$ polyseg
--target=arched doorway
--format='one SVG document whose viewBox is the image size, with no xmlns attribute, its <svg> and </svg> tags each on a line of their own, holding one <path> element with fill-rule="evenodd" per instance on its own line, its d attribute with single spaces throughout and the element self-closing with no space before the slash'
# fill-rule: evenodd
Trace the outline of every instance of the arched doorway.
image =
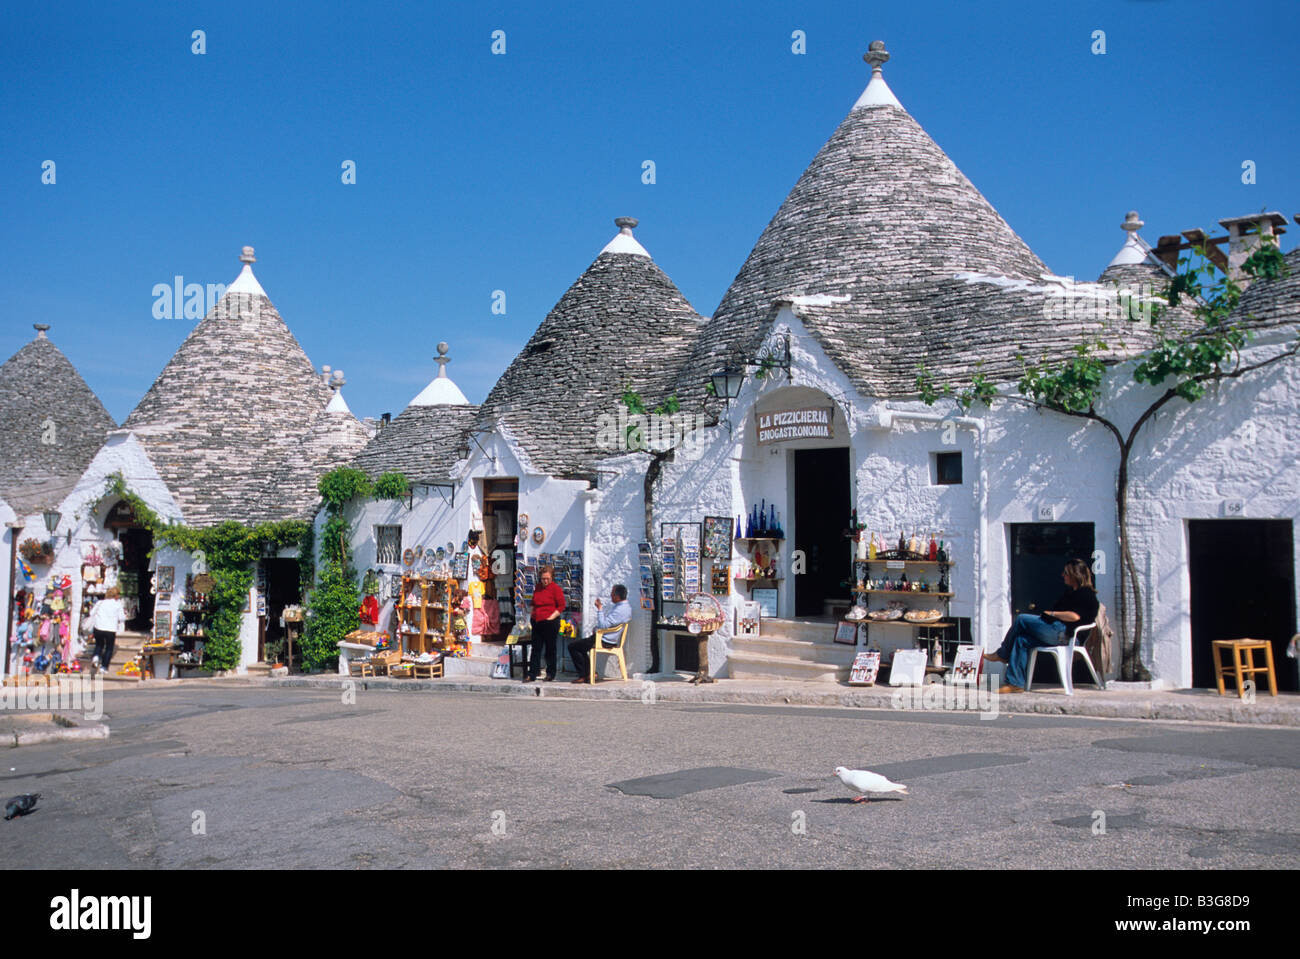
<svg viewBox="0 0 1300 959">
<path fill-rule="evenodd" d="M 149 566 L 154 543 L 151 531 L 140 524 L 129 502 L 122 499 L 109 508 L 102 526 L 114 534 L 122 550 L 118 563 L 117 584 L 126 612 L 126 626 L 129 631 L 151 633 L 154 613 L 155 598 Z"/>
<path fill-rule="evenodd" d="M 791 386 L 765 392 L 746 418 L 740 479 L 746 511 L 755 503 L 776 511 L 784 537 L 774 548 L 778 551 L 780 574 L 777 618 L 818 619 L 834 616 L 837 607 L 847 608 L 851 601 L 851 545 L 844 535 L 853 509 L 854 469 L 847 418 L 839 404 L 824 392 L 810 387 Z"/>
</svg>

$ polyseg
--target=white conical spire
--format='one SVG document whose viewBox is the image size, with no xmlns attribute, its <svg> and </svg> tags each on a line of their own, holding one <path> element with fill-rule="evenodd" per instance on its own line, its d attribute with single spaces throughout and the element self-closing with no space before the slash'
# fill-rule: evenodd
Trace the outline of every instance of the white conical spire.
<svg viewBox="0 0 1300 959">
<path fill-rule="evenodd" d="M 412 406 L 469 405 L 469 401 L 463 393 L 447 375 L 446 364 L 451 361 L 447 354 L 450 346 L 445 342 L 438 342 L 437 347 L 438 356 L 434 358 L 439 365 L 438 375 L 407 405 Z"/>
<path fill-rule="evenodd" d="M 1149 248 L 1145 242 L 1141 240 L 1137 232 L 1144 224 L 1136 211 L 1129 211 L 1121 227 L 1128 233 L 1124 244 L 1108 266 L 1117 266 L 1139 264 L 1146 262 L 1148 258 Z"/>
<path fill-rule="evenodd" d="M 882 65 L 889 60 L 890 56 L 886 50 L 883 41 L 876 40 L 870 43 L 868 52 L 862 58 L 872 66 L 872 75 L 866 88 L 854 105 L 854 109 L 862 107 L 875 107 L 891 105 L 902 109 L 902 105 L 895 96 L 883 78 Z"/>
<path fill-rule="evenodd" d="M 235 281 L 227 288 L 227 292 L 252 294 L 266 296 L 265 292 L 252 272 L 251 265 L 255 261 L 254 248 L 249 245 L 242 248 L 240 259 L 244 266 Z"/>
<path fill-rule="evenodd" d="M 624 253 L 649 257 L 648 251 L 633 237 L 632 230 L 637 226 L 639 221 L 635 218 L 629 217 L 619 217 L 615 219 L 615 223 L 619 230 L 618 234 L 599 252 L 603 253 Z"/>
</svg>

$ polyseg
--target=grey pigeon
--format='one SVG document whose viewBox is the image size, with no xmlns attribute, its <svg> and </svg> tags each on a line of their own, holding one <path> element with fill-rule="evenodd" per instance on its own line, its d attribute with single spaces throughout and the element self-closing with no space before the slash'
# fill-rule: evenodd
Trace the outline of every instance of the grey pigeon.
<svg viewBox="0 0 1300 959">
<path fill-rule="evenodd" d="M 10 798 L 6 804 L 5 820 L 10 820 L 18 816 L 26 815 L 32 811 L 41 797 L 41 793 L 35 794 L 24 794 Z"/>
</svg>

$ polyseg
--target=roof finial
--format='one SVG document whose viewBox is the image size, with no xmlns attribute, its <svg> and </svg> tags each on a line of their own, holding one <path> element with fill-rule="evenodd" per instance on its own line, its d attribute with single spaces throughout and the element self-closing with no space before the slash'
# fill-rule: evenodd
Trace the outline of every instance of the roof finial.
<svg viewBox="0 0 1300 959">
<path fill-rule="evenodd" d="M 864 61 L 871 65 L 873 78 L 882 76 L 882 65 L 890 59 L 890 54 L 886 51 L 884 42 L 880 40 L 870 42 L 868 51 L 863 57 Z"/>
<path fill-rule="evenodd" d="M 250 246 L 243 246 L 241 252 L 241 254 L 239 258 L 242 263 L 251 264 L 256 261 L 254 254 L 254 248 Z"/>
<path fill-rule="evenodd" d="M 438 343 L 436 348 L 438 355 L 435 360 L 439 365 L 439 369 L 437 377 L 443 379 L 447 379 L 446 364 L 451 361 L 447 354 L 450 346 L 444 341 Z"/>
<path fill-rule="evenodd" d="M 1137 211 L 1129 211 L 1126 215 L 1122 228 L 1131 233 L 1135 232 L 1144 226 L 1144 221 L 1141 220 Z"/>
<path fill-rule="evenodd" d="M 622 216 L 615 218 L 615 224 L 622 235 L 631 236 L 633 229 L 637 227 L 639 222 L 637 218 Z"/>
<path fill-rule="evenodd" d="M 51 328 L 49 324 L 41 323 L 34 323 L 33 326 L 38 334 L 37 339 L 46 339 L 46 332 Z"/>
</svg>

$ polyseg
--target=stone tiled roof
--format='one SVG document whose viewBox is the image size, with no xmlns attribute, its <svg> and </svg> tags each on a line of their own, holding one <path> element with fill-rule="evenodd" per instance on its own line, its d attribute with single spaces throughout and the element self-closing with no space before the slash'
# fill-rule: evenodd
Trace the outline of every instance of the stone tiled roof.
<svg viewBox="0 0 1300 959">
<path fill-rule="evenodd" d="M 278 468 L 268 473 L 263 494 L 261 520 L 295 519 L 310 521 L 319 508 L 321 498 L 317 486 L 320 476 L 334 468 L 348 464 L 371 440 L 365 428 L 345 406 L 340 410 L 326 409 L 321 411 L 308 430 Z"/>
<path fill-rule="evenodd" d="M 651 409 L 672 393 L 674 381 L 704 323 L 677 288 L 630 235 L 635 220 L 617 221 L 623 231 L 567 290 L 490 392 L 476 418 L 476 427 L 486 429 L 502 422 L 535 468 L 553 477 L 575 474 L 593 462 L 619 452 L 599 443 L 598 421 L 602 415 L 617 416 L 619 400 L 626 386 L 635 389 Z"/>
<path fill-rule="evenodd" d="M 1252 328 L 1266 328 L 1300 323 L 1300 246 L 1283 256 L 1288 268 L 1288 274 L 1276 280 L 1256 280 L 1242 294 L 1235 316 L 1241 322 Z"/>
<path fill-rule="evenodd" d="M 431 481 L 446 481 L 456 460 L 455 449 L 472 424 L 479 408 L 474 405 L 410 405 L 379 432 L 355 457 L 354 465 L 373 480 L 385 472 L 401 472 L 412 482 Z"/>
<path fill-rule="evenodd" d="M 248 523 L 298 517 L 298 493 L 286 493 L 284 503 L 268 495 L 268 478 L 277 475 L 315 425 L 332 394 L 255 279 L 247 269 L 186 339 L 123 425 L 134 431 L 183 511 L 186 524 L 204 527 L 228 520 Z M 316 446 L 306 458 L 313 460 L 328 447 Z M 330 466 L 348 463 L 351 454 Z"/>
<path fill-rule="evenodd" d="M 760 237 L 724 297 L 679 379 L 679 396 L 702 388 L 700 372 L 720 368 L 733 352 L 756 353 L 780 300 L 806 298 L 796 309 L 812 334 L 860 390 L 871 395 L 914 395 L 916 368 L 922 362 L 946 382 L 962 386 L 978 371 L 995 377 L 1019 373 L 1017 353 L 1063 355 L 1079 334 L 1105 325 L 1075 316 L 1063 323 L 1052 307 L 1062 285 L 889 91 L 878 70 L 866 92 L 809 165 Z"/>
<path fill-rule="evenodd" d="M 58 505 L 74 487 L 116 423 L 65 355 L 41 332 L 0 367 L 0 494 L 21 517 Z"/>
</svg>

